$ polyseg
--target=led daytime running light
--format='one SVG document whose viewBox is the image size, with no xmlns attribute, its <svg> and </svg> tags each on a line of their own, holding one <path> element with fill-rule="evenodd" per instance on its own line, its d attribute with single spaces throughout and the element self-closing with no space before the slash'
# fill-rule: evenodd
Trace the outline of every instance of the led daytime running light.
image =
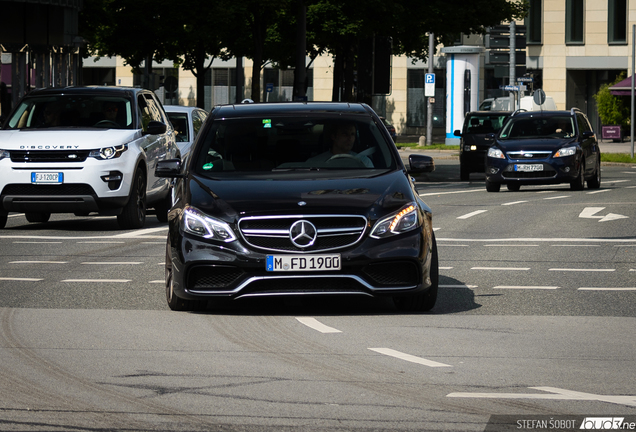
<svg viewBox="0 0 636 432">
<path fill-rule="evenodd" d="M 390 231 L 394 231 L 397 225 L 401 219 L 402 217 L 411 212 L 415 209 L 415 206 L 411 205 L 410 206 L 404 209 L 396 215 L 392 222 L 390 226 Z"/>
</svg>

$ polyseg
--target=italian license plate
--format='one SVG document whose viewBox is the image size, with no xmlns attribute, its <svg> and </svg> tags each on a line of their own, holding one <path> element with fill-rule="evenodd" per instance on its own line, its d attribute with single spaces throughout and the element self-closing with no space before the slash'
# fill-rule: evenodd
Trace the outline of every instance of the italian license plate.
<svg viewBox="0 0 636 432">
<path fill-rule="evenodd" d="M 341 258 L 340 254 L 325 254 L 323 255 L 268 255 L 266 258 L 266 270 L 271 272 L 286 271 L 320 271 L 341 270 Z"/>
<path fill-rule="evenodd" d="M 63 183 L 63 173 L 59 172 L 31 172 L 31 183 L 39 183 L 58 184 Z"/>
<path fill-rule="evenodd" d="M 541 164 L 518 164 L 514 166 L 515 171 L 524 172 L 528 172 L 543 171 L 543 165 Z"/>
</svg>

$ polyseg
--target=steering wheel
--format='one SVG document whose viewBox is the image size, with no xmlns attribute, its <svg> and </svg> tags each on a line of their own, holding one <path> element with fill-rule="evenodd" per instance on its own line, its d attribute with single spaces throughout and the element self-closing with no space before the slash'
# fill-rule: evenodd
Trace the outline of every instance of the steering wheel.
<svg viewBox="0 0 636 432">
<path fill-rule="evenodd" d="M 351 160 L 354 161 L 356 167 L 366 167 L 362 161 L 357 157 L 353 155 L 344 153 L 342 154 L 338 154 L 334 155 L 331 157 L 325 162 L 329 163 L 333 162 L 337 163 L 338 159 L 342 159 L 342 163 L 343 161 L 345 163 L 340 166 L 348 166 L 348 162 Z"/>
<path fill-rule="evenodd" d="M 96 123 L 94 126 L 112 126 L 119 127 L 119 125 L 117 122 L 110 120 L 104 119 L 106 120 L 102 120 Z"/>
</svg>

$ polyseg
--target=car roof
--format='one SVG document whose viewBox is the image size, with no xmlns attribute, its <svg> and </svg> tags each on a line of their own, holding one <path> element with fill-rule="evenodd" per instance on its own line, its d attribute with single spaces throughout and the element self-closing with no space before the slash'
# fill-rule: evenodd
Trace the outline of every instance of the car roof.
<svg viewBox="0 0 636 432">
<path fill-rule="evenodd" d="M 204 110 L 198 107 L 189 106 L 173 105 L 164 105 L 164 110 L 168 113 L 187 113 L 192 112 L 197 110 L 204 111 Z"/>
<path fill-rule="evenodd" d="M 466 116 L 475 115 L 489 115 L 493 114 L 496 115 L 509 115 L 513 113 L 513 111 L 507 111 L 487 110 L 483 110 L 481 111 L 474 111 L 466 113 Z"/>
<path fill-rule="evenodd" d="M 514 113 L 514 118 L 521 117 L 545 117 L 566 116 L 572 116 L 576 112 L 580 111 L 564 110 L 552 110 L 550 111 L 544 110 L 542 111 L 519 111 Z"/>
<path fill-rule="evenodd" d="M 128 96 L 132 93 L 135 94 L 143 92 L 150 92 L 149 90 L 133 87 L 123 87 L 101 86 L 69 86 L 67 87 L 51 87 L 33 90 L 26 96 L 41 96 L 66 94 L 70 95 L 81 94 L 107 94 L 111 95 L 116 94 L 123 96 Z"/>
<path fill-rule="evenodd" d="M 365 104 L 360 103 L 338 102 L 275 102 L 271 103 L 253 103 L 215 106 L 211 114 L 216 117 L 246 117 L 268 115 L 300 114 L 300 115 L 323 114 L 361 114 L 372 115 L 372 110 Z"/>
</svg>

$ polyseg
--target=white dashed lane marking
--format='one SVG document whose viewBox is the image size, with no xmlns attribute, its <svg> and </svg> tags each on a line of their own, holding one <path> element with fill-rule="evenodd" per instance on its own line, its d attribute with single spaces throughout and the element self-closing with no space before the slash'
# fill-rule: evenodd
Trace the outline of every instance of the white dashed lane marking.
<svg viewBox="0 0 636 432">
<path fill-rule="evenodd" d="M 459 217 L 456 218 L 458 219 L 467 219 L 474 216 L 487 212 L 487 210 L 478 210 L 476 211 L 475 211 Z"/>
<path fill-rule="evenodd" d="M 450 365 L 441 363 L 419 357 L 404 353 L 388 348 L 369 348 L 369 350 L 385 355 L 411 362 L 431 367 L 453 367 Z"/>
<path fill-rule="evenodd" d="M 341 333 L 341 331 L 332 327 L 327 326 L 319 322 L 317 319 L 308 317 L 297 317 L 296 319 L 301 323 L 313 329 L 322 333 Z"/>
</svg>

